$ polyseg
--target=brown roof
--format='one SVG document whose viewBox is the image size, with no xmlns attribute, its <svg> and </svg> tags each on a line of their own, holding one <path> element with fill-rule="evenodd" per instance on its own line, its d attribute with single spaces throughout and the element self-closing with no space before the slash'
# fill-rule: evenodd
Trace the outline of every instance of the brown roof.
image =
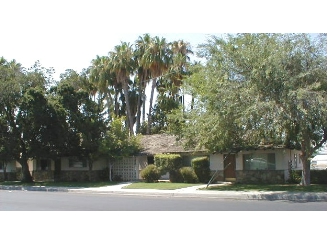
<svg viewBox="0 0 328 246">
<path fill-rule="evenodd" d="M 140 153 L 142 155 L 152 155 L 164 153 L 191 153 L 195 151 L 192 149 L 185 149 L 183 146 L 183 142 L 181 141 L 177 141 L 177 137 L 172 135 L 164 134 L 155 134 L 153 135 L 145 135 L 141 136 L 141 143 L 142 149 Z"/>
</svg>

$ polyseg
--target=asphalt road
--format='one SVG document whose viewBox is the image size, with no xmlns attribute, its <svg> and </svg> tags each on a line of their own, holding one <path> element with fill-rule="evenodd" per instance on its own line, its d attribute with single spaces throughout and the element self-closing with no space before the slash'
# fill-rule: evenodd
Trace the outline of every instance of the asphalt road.
<svg viewBox="0 0 328 246">
<path fill-rule="evenodd" d="M 215 198 L 189 198 L 166 196 L 157 196 L 123 195 L 103 193 L 84 193 L 62 192 L 22 191 L 10 191 L 0 190 L 0 211 L 327 211 L 327 202 L 306 202 L 284 201 L 250 200 L 221 199 Z"/>
</svg>

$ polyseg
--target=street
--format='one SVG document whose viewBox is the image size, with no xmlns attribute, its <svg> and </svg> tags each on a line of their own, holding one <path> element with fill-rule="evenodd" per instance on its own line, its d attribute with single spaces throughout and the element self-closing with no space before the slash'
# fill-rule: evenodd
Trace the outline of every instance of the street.
<svg viewBox="0 0 328 246">
<path fill-rule="evenodd" d="M 0 211 L 327 211 L 327 202 L 304 202 L 286 201 L 280 200 L 276 201 L 258 200 L 243 200 L 229 199 L 207 198 L 191 198 L 183 197 L 161 196 L 126 195 L 108 193 L 85 193 L 63 192 L 22 191 L 8 191 L 0 190 Z"/>
</svg>

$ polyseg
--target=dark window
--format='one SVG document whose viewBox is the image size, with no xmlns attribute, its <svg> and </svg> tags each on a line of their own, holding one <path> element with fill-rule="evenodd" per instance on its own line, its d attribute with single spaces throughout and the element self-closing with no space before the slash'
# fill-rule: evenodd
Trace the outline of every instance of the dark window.
<svg viewBox="0 0 328 246">
<path fill-rule="evenodd" d="M 147 156 L 147 160 L 148 164 L 154 164 L 154 156 Z"/>
<path fill-rule="evenodd" d="M 255 153 L 251 154 L 244 154 L 243 156 L 243 160 L 244 170 L 275 170 L 276 166 L 275 161 L 275 154 L 273 153 Z"/>
<path fill-rule="evenodd" d="M 42 159 L 38 161 L 38 168 L 39 170 L 44 171 L 51 170 L 51 160 L 49 159 Z"/>
<path fill-rule="evenodd" d="M 69 159 L 69 167 L 74 168 L 80 168 L 87 167 L 87 164 L 85 160 L 80 160 L 76 158 L 73 158 Z"/>
</svg>

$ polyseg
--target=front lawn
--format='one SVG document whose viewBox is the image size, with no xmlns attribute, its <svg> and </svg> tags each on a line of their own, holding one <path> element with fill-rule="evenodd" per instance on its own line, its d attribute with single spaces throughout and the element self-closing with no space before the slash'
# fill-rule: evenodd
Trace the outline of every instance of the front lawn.
<svg viewBox="0 0 328 246">
<path fill-rule="evenodd" d="M 297 184 L 272 184 L 268 185 L 260 184 L 226 184 L 224 185 L 212 185 L 207 188 L 208 189 L 204 188 L 204 190 L 230 191 L 278 191 L 299 192 L 327 192 L 327 185 L 317 184 L 313 184 L 307 187 L 301 186 Z"/>
</svg>

